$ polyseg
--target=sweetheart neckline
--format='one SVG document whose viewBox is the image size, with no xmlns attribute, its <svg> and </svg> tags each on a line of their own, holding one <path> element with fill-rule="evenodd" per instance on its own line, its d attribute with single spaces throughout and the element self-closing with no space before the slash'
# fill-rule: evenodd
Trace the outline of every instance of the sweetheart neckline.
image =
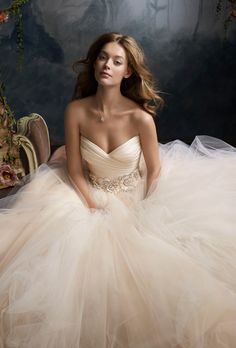
<svg viewBox="0 0 236 348">
<path fill-rule="evenodd" d="M 105 151 L 99 146 L 90 140 L 86 137 L 81 134 L 80 133 L 80 137 L 83 138 L 95 146 L 99 149 L 104 153 L 107 155 L 113 154 L 112 153 L 128 143 L 130 141 L 138 137 L 139 139 L 139 135 L 136 135 L 130 138 L 126 141 L 116 147 L 116 148 L 109 152 L 108 153 Z"/>
</svg>

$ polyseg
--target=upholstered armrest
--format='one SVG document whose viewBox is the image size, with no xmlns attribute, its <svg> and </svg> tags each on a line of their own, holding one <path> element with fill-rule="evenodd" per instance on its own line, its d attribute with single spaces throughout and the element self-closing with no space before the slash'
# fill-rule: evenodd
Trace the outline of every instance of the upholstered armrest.
<svg viewBox="0 0 236 348">
<path fill-rule="evenodd" d="M 14 134 L 13 139 L 14 137 L 14 141 L 17 141 L 24 151 L 25 152 L 28 164 L 27 163 L 27 168 L 25 168 L 26 172 L 32 173 L 38 166 L 38 161 L 34 146 L 33 145 L 31 141 L 25 136 L 20 134 Z"/>
<path fill-rule="evenodd" d="M 26 153 L 28 159 L 30 163 L 29 167 L 29 171 L 33 170 L 39 165 L 47 162 L 51 154 L 49 133 L 47 125 L 45 121 L 42 116 L 36 113 L 29 114 L 31 115 L 20 118 L 17 122 L 17 135 L 23 136 L 22 140 L 24 144 L 22 146 Z M 26 138 L 29 140 L 28 142 L 24 139 Z"/>
</svg>

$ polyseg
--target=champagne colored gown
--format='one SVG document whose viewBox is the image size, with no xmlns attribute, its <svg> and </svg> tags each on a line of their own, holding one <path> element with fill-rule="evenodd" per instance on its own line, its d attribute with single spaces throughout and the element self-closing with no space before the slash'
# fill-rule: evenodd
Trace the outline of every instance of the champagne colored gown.
<svg viewBox="0 0 236 348">
<path fill-rule="evenodd" d="M 64 146 L 57 150 L 49 163 L 41 165 L 28 179 L 27 183 L 13 195 L 0 199 L 0 348 L 17 348 L 236 348 L 236 149 L 216 138 L 205 136 L 197 136 L 190 147 L 179 140 L 160 145 L 161 169 L 160 175 L 145 198 L 146 169 L 139 136 L 135 136 L 119 146 L 108 154 L 86 137 L 81 136 L 81 152 L 86 177 L 91 195 L 99 209 L 88 209 L 81 195 L 68 176 Z"/>
</svg>

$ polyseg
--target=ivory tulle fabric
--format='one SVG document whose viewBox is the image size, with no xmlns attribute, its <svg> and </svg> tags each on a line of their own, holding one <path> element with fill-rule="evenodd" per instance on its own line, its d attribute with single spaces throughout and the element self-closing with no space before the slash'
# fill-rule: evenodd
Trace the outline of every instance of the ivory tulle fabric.
<svg viewBox="0 0 236 348">
<path fill-rule="evenodd" d="M 75 188 L 67 173 L 64 146 L 59 149 L 48 164 L 42 164 L 23 187 L 13 195 L 0 200 L 0 324 L 0 348 L 199 348 L 236 348 L 236 149 L 220 140 L 212 137 L 197 136 L 190 147 L 179 140 L 160 145 L 161 173 L 145 198 L 145 185 L 146 169 L 138 135 L 132 138 L 108 154 L 85 137 L 81 137 L 81 151 L 85 169 L 97 175 L 111 178 L 121 175 L 126 175 L 138 167 L 142 175 L 135 189 L 115 194 L 94 188 L 88 180 L 89 190 L 99 209 L 88 209 L 80 193 Z"/>
</svg>

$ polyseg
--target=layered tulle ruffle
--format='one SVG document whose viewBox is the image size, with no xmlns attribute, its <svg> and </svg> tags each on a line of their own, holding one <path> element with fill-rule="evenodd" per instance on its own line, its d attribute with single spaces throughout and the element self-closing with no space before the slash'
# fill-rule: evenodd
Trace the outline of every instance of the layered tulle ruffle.
<svg viewBox="0 0 236 348">
<path fill-rule="evenodd" d="M 41 165 L 33 175 L 27 178 L 28 183 L 15 194 L 1 200 L 0 265 L 0 347 L 41 348 L 192 348 L 234 348 L 236 344 L 236 237 L 235 229 L 236 183 L 236 149 L 212 137 L 197 137 L 190 147 L 179 140 L 160 146 L 162 168 L 159 176 L 145 198 L 145 174 L 135 190 L 114 195 L 90 186 L 91 194 L 99 208 L 88 209 L 79 192 L 75 190 L 68 176 L 64 156 L 59 156 L 50 163 Z"/>
</svg>

